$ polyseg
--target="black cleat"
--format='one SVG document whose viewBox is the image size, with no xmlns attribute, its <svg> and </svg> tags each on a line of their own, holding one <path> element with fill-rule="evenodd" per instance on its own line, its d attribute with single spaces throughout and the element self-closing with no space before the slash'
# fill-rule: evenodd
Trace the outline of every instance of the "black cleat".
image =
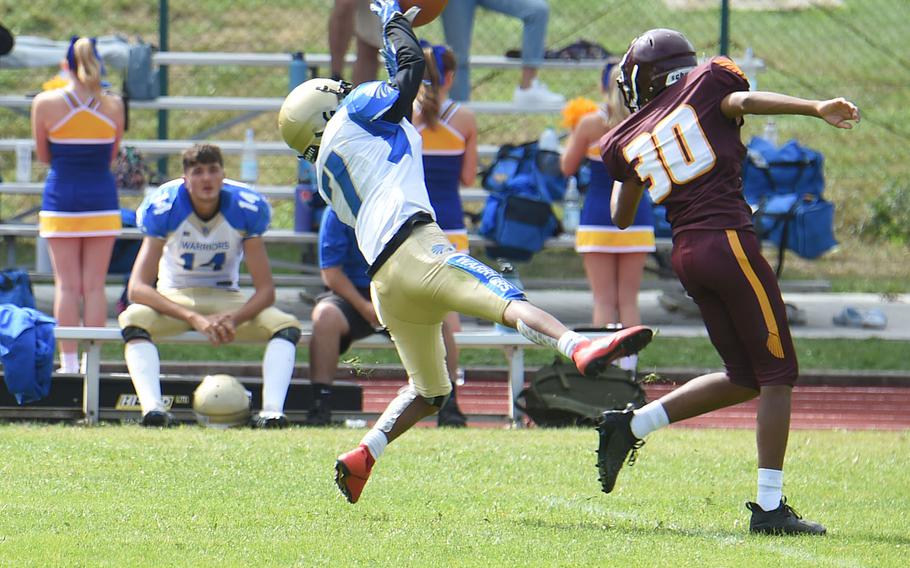
<svg viewBox="0 0 910 568">
<path fill-rule="evenodd" d="M 253 426 L 258 429 L 283 429 L 289 427 L 289 422 L 287 418 L 284 414 L 271 414 L 264 416 L 258 415 Z"/>
<path fill-rule="evenodd" d="M 633 409 L 631 405 L 622 411 L 615 410 L 603 412 L 596 426 L 599 436 L 599 445 L 597 451 L 597 466 L 603 493 L 610 493 L 614 488 L 618 474 L 628 455 L 628 462 L 630 466 L 634 465 L 637 455 L 637 450 L 643 446 L 644 441 L 635 437 L 632 433 L 630 425 L 633 414 Z"/>
<path fill-rule="evenodd" d="M 172 413 L 165 411 L 151 411 L 142 416 L 140 423 L 142 427 L 152 427 L 169 428 L 177 425 L 177 420 Z"/>
<path fill-rule="evenodd" d="M 438 427 L 449 427 L 462 428 L 467 426 L 467 419 L 460 409 L 454 396 L 449 398 L 440 410 L 437 416 L 437 423 Z"/>
<path fill-rule="evenodd" d="M 331 425 L 331 410 L 326 404 L 317 404 L 308 411 L 308 415 L 304 421 L 304 426 L 319 427 L 326 427 Z"/>
<path fill-rule="evenodd" d="M 821 535 L 826 535 L 826 528 L 821 524 L 803 519 L 793 508 L 786 504 L 785 498 L 780 501 L 779 507 L 767 512 L 754 502 L 747 502 L 746 506 L 752 513 L 750 523 L 750 532 L 777 535 L 794 535 L 798 534 Z"/>
</svg>

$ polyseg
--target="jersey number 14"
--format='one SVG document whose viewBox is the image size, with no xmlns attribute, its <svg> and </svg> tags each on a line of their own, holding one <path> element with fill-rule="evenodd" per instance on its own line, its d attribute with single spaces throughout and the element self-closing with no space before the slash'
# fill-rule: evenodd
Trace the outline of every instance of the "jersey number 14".
<svg viewBox="0 0 910 568">
<path fill-rule="evenodd" d="M 221 252 L 213 255 L 213 256 L 209 261 L 194 267 L 195 253 L 186 253 L 181 255 L 181 259 L 183 260 L 183 269 L 189 271 L 199 268 L 200 269 L 210 267 L 213 272 L 216 272 L 221 270 L 224 264 L 226 257 L 225 253 Z"/>
</svg>

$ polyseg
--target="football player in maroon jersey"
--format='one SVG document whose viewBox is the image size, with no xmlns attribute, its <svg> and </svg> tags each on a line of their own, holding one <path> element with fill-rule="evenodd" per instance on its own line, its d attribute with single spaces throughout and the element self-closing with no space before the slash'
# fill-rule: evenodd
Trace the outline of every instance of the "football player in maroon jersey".
<svg viewBox="0 0 910 568">
<path fill-rule="evenodd" d="M 726 57 L 714 57 L 699 65 L 692 45 L 680 32 L 655 28 L 634 39 L 621 62 L 619 84 L 632 115 L 601 139 L 602 160 L 616 180 L 611 203 L 613 220 L 618 227 L 629 226 L 645 189 L 654 201 L 665 205 L 673 236 L 672 264 L 679 279 L 700 309 L 711 340 L 724 362 L 725 371 L 701 376 L 640 409 L 604 412 L 599 424 L 598 468 L 603 491 L 610 493 L 627 455 L 631 464 L 646 435 L 668 424 L 757 397 L 758 498 L 746 505 L 751 512 L 751 532 L 825 534 L 825 527 L 797 516 L 782 494 L 782 470 L 789 432 L 791 392 L 799 372 L 783 302 L 774 273 L 761 254 L 760 244 L 752 225 L 751 212 L 742 195 L 741 165 L 746 153 L 739 135 L 745 115 L 797 114 L 817 117 L 836 127 L 849 129 L 860 119 L 856 106 L 842 98 L 820 101 L 802 99 L 775 93 L 750 91 L 748 81 L 736 64 Z"/>
</svg>

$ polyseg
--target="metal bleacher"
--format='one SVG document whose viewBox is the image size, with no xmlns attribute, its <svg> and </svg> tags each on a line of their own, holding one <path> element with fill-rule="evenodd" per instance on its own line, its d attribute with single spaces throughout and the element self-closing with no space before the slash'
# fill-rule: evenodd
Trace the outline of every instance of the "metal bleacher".
<svg viewBox="0 0 910 568">
<path fill-rule="evenodd" d="M 284 99 L 278 97 L 161 96 L 151 100 L 129 100 L 130 109 L 271 112 L 277 112 Z M 293 56 L 287 53 L 174 52 L 165 51 L 154 53 L 154 64 L 170 66 L 228 66 L 289 67 Z M 561 105 L 518 107 L 510 102 L 472 101 L 466 104 L 476 113 L 504 115 L 555 114 L 561 110 Z M 160 140 L 126 139 L 121 145 L 133 147 L 150 157 L 176 155 L 198 140 Z M 15 261 L 15 238 L 34 238 L 37 234 L 37 226 L 23 223 L 0 223 L 0 235 L 6 243 L 7 264 Z M 471 65 L 476 68 L 521 69 L 521 60 L 499 56 L 471 55 Z M 601 69 L 605 62 L 601 60 L 559 60 L 545 60 L 543 67 L 563 70 L 592 71 Z M 0 181 L 0 194 L 41 195 L 43 183 L 31 181 Z M 315 234 L 273 229 L 265 235 L 266 242 L 297 243 L 310 243 L 316 240 Z M 255 141 L 254 146 L 258 156 L 294 156 L 295 152 L 280 141 Z M 0 108 L 17 109 L 21 112 L 30 108 L 32 97 L 24 94 L 0 94 Z M 270 199 L 294 199 L 295 187 L 290 185 L 259 185 L 256 189 Z M 0 138 L 0 152 L 13 152 L 24 146 L 34 150 L 33 140 L 26 138 Z M 329 54 L 305 54 L 304 60 L 312 75 L 318 75 L 319 69 L 329 65 Z M 239 140 L 209 140 L 229 155 L 240 155 L 245 143 Z M 472 187 L 460 190 L 464 202 L 479 202 L 486 198 L 486 190 Z M 574 240 L 564 236 L 547 240 L 546 248 L 564 249 L 573 247 Z M 478 150 L 481 162 L 489 162 L 495 155 L 499 146 L 480 144 Z M 471 246 L 485 244 L 481 237 L 474 235 L 470 237 Z M 138 232 L 127 229 L 122 235 L 126 238 L 138 238 Z M 355 56 L 348 54 L 347 58 L 350 63 Z"/>
</svg>

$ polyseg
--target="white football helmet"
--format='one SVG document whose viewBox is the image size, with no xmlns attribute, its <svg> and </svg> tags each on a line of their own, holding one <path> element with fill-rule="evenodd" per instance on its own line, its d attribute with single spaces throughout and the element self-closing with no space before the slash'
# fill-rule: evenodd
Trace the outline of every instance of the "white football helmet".
<svg viewBox="0 0 910 568">
<path fill-rule="evenodd" d="M 194 392 L 193 401 L 193 408 L 197 421 L 202 425 L 207 427 L 224 429 L 247 424 L 249 420 L 252 395 L 235 377 L 225 374 L 207 375 Z"/>
<path fill-rule="evenodd" d="M 295 88 L 285 99 L 279 112 L 278 122 L 279 130 L 285 142 L 307 160 L 315 161 L 322 135 L 327 122 L 334 114 L 339 104 L 351 89 L 351 85 L 342 81 L 320 78 L 306 81 Z"/>
</svg>

